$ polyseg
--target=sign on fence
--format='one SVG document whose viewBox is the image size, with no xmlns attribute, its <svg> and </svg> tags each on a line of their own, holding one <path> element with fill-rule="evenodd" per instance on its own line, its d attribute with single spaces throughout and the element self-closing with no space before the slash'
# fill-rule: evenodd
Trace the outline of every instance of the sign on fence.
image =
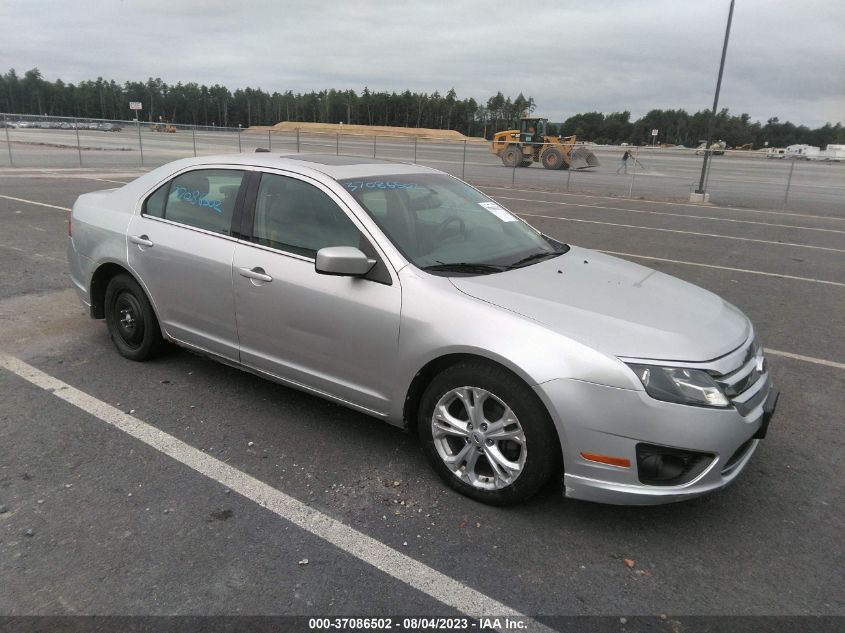
<svg viewBox="0 0 845 633">
<path fill-rule="evenodd" d="M 141 110 L 142 108 L 142 102 L 129 102 L 129 108 L 132 110 Z"/>
</svg>

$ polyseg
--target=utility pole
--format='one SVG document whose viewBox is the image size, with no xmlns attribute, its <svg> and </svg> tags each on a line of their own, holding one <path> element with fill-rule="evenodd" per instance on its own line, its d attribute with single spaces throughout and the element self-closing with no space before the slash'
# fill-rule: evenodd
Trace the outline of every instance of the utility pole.
<svg viewBox="0 0 845 633">
<path fill-rule="evenodd" d="M 708 162 L 710 158 L 710 146 L 712 142 L 713 125 L 717 110 L 720 91 L 728 44 L 734 8 L 735 0 L 731 0 L 725 34 L 719 70 L 716 87 L 713 105 L 708 122 L 706 144 L 700 178 L 699 187 L 696 192 L 700 197 L 700 201 L 704 202 L 705 194 L 705 179 Z"/>
</svg>

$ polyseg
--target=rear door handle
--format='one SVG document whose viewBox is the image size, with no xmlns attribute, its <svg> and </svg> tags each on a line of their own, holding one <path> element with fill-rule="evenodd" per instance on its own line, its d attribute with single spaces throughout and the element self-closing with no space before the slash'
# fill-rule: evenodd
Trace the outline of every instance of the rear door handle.
<svg viewBox="0 0 845 633">
<path fill-rule="evenodd" d="M 263 268 L 259 267 L 255 267 L 251 269 L 242 266 L 239 270 L 240 275 L 252 279 L 259 280 L 265 282 L 270 282 L 274 279 L 269 275 L 267 275 Z"/>
<path fill-rule="evenodd" d="M 132 243 L 143 246 L 150 247 L 154 246 L 154 243 L 150 240 L 146 234 L 139 236 L 134 236 L 130 235 L 129 239 Z"/>
</svg>

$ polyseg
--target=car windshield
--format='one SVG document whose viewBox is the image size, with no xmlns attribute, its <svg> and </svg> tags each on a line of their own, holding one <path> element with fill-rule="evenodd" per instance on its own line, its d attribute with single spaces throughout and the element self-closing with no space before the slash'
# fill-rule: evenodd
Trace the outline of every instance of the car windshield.
<svg viewBox="0 0 845 633">
<path fill-rule="evenodd" d="M 461 181 L 444 174 L 404 174 L 348 179 L 339 181 L 374 220 L 403 255 L 419 268 L 441 275 L 477 275 L 494 273 L 528 265 L 565 253 L 569 246 L 546 237 L 495 202 Z"/>
</svg>

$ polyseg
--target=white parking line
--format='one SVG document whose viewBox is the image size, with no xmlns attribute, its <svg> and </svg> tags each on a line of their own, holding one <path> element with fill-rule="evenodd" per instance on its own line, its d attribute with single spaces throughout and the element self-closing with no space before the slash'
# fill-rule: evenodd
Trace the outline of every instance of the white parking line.
<svg viewBox="0 0 845 633">
<path fill-rule="evenodd" d="M 625 228 L 699 236 L 722 239 L 760 243 L 778 246 L 784 246 L 845 253 L 845 249 L 776 241 L 706 233 L 674 229 L 658 228 L 590 220 L 530 213 L 524 213 L 516 212 L 517 215 L 524 217 L 534 217 L 553 220 L 595 224 Z"/>
<path fill-rule="evenodd" d="M 10 196 L 4 195 L 0 195 L 0 198 L 11 200 L 13 201 L 26 203 L 45 207 L 52 208 L 64 211 L 71 211 L 70 208 L 49 204 Z"/>
<path fill-rule="evenodd" d="M 47 169 L 35 169 L 31 170 L 24 168 L 4 169 L 0 168 L 0 178 L 8 178 L 12 179 L 27 178 L 71 179 L 78 178 L 111 178 L 132 180 L 148 172 L 145 171 L 133 171 L 129 170 L 121 171 L 102 171 L 94 169 L 88 170 L 82 168 L 82 174 L 79 169 L 63 170 L 59 168 Z"/>
<path fill-rule="evenodd" d="M 583 204 L 566 202 L 496 196 L 496 200 L 507 200 L 564 206 L 569 206 L 635 213 L 677 217 L 688 219 L 696 219 L 759 225 L 792 229 L 836 233 L 845 233 L 845 230 L 831 229 L 816 227 L 810 227 L 780 224 L 758 221 L 694 215 L 619 207 L 612 207 L 593 204 Z"/>
<path fill-rule="evenodd" d="M 129 180 L 117 180 L 74 174 L 66 174 L 54 172 L 45 172 L 47 171 L 30 174 L 0 174 L 0 178 L 13 178 L 17 180 L 22 179 L 48 179 L 59 180 L 80 179 L 104 182 L 124 185 L 138 176 L 126 176 Z M 122 176 L 114 176 L 117 177 L 124 177 Z"/>
<path fill-rule="evenodd" d="M 83 179 L 110 183 L 114 183 L 124 185 L 128 182 L 95 177 L 92 176 L 78 175 L 69 176 L 64 174 L 59 174 L 55 172 L 49 171 L 45 171 L 44 174 L 51 174 L 63 178 Z"/>
<path fill-rule="evenodd" d="M 801 281 L 845 287 L 845 283 L 783 274 L 755 270 L 745 269 L 679 260 L 636 254 L 608 251 L 610 250 L 595 249 L 607 254 L 622 257 L 627 257 L 657 261 L 700 267 L 710 268 L 735 272 L 768 276 Z"/>
<path fill-rule="evenodd" d="M 768 354 L 798 360 L 840 369 L 845 369 L 845 363 L 841 363 L 833 361 L 782 351 L 772 349 L 768 348 L 764 348 L 764 352 Z"/>
<path fill-rule="evenodd" d="M 251 476 L 128 414 L 45 373 L 17 358 L 0 352 L 0 366 L 40 388 L 142 442 L 201 474 L 240 494 L 284 519 L 320 538 L 358 559 L 448 606 L 474 618 L 493 615 L 525 618 L 528 630 L 548 632 L 552 630 L 505 605 L 346 525 Z"/>
<path fill-rule="evenodd" d="M 617 196 L 604 196 L 600 195 L 554 191 L 535 189 L 520 189 L 491 185 L 477 185 L 482 189 L 496 189 L 526 193 L 532 193 L 544 195 L 553 195 L 605 199 L 617 201 L 627 201 L 637 203 L 658 204 L 689 207 L 700 209 L 713 209 L 765 214 L 792 216 L 823 220 L 838 221 L 845 221 L 845 217 L 823 216 L 785 211 L 780 211 L 722 206 L 710 204 L 703 204 L 649 200 L 621 198 Z"/>
</svg>

